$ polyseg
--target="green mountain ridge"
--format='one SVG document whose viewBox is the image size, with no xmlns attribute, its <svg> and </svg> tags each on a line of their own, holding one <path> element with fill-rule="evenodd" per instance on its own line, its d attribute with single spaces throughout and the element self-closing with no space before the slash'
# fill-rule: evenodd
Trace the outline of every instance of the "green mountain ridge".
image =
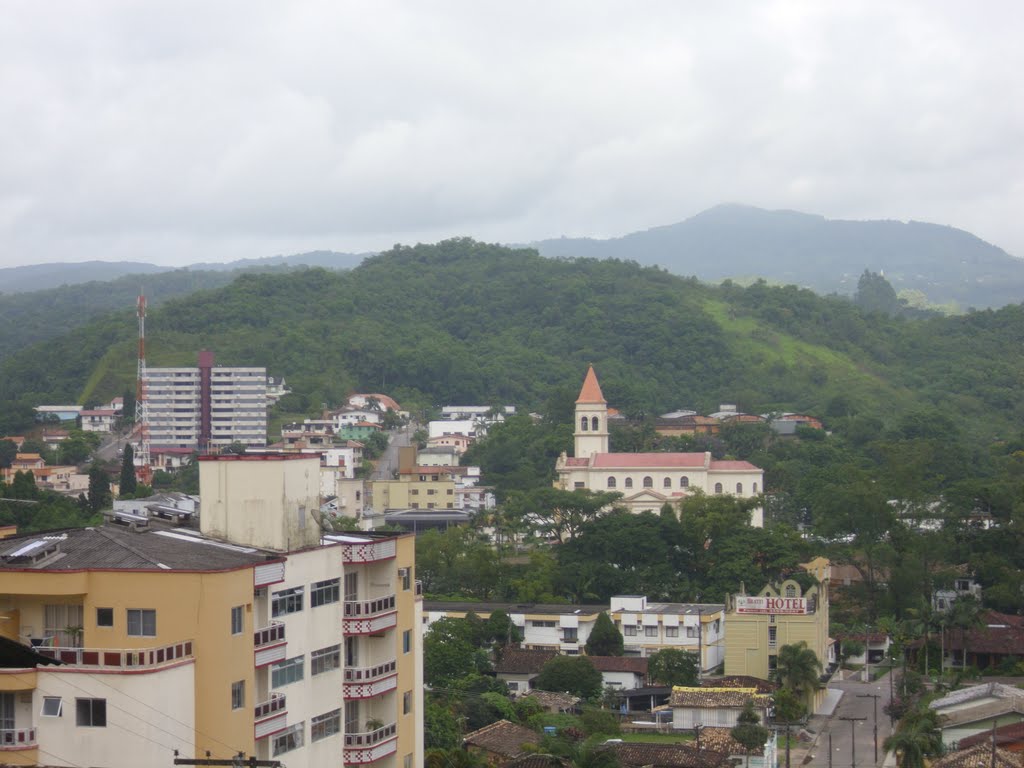
<svg viewBox="0 0 1024 768">
<path fill-rule="evenodd" d="M 629 415 L 654 414 L 685 406 L 707 413 L 730 401 L 749 412 L 796 411 L 824 414 L 840 400 L 845 408 L 887 419 L 923 407 L 944 409 L 964 425 L 964 431 L 988 439 L 1017 433 L 1024 414 L 1019 388 L 1024 362 L 1015 351 L 1024 337 L 1024 309 L 1018 306 L 955 317 L 911 321 L 861 313 L 850 301 L 767 284 L 710 286 L 629 262 L 543 258 L 530 249 L 511 249 L 465 239 L 392 249 L 345 273 L 313 269 L 239 276 L 228 285 L 169 300 L 152 310 L 147 321 L 147 355 L 150 366 L 192 364 L 199 349 L 212 348 L 222 364 L 265 365 L 273 376 L 286 376 L 295 393 L 281 406 L 293 413 L 315 413 L 324 403 L 337 404 L 353 390 L 384 391 L 416 407 L 453 403 L 510 403 L 537 410 L 554 398 L 574 398 L 587 363 L 596 364 L 609 403 Z M 0 364 L 0 429 L 19 430 L 31 417 L 31 407 L 42 402 L 99 402 L 134 385 L 136 324 L 128 310 L 91 321 L 67 334 L 10 355 Z"/>
</svg>

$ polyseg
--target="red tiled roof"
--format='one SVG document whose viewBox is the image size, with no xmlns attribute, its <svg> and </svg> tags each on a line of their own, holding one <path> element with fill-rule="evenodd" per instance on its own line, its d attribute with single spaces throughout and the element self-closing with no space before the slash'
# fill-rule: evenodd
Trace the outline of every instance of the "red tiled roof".
<svg viewBox="0 0 1024 768">
<path fill-rule="evenodd" d="M 746 754 L 746 748 L 732 737 L 730 728 L 722 727 L 705 727 L 700 730 L 700 741 L 702 749 L 706 749 L 731 755 Z M 749 755 L 754 756 L 763 756 L 763 746 L 749 750 Z"/>
<path fill-rule="evenodd" d="M 527 744 L 536 744 L 540 739 L 540 735 L 529 729 L 506 720 L 500 720 L 466 735 L 463 740 L 464 745 L 477 748 L 498 755 L 508 758 L 517 758 L 526 751 L 522 748 Z"/>
<path fill-rule="evenodd" d="M 507 648 L 503 652 L 501 658 L 495 663 L 495 672 L 499 674 L 524 674 L 539 673 L 544 664 L 558 654 L 553 651 L 547 651 Z"/>
<path fill-rule="evenodd" d="M 587 657 L 598 671 L 605 672 L 628 672 L 641 675 L 646 676 L 648 671 L 648 659 L 640 657 L 612 656 L 588 656 Z"/>
<path fill-rule="evenodd" d="M 568 457 L 566 461 L 566 466 L 588 466 L 589 462 L 589 458 L 584 458 Z"/>
<path fill-rule="evenodd" d="M 772 693 L 779 687 L 774 682 L 747 675 L 730 675 L 717 678 L 705 678 L 701 685 L 706 687 L 719 688 L 754 688 L 760 693 Z"/>
<path fill-rule="evenodd" d="M 697 750 L 695 746 L 679 744 L 627 743 L 610 744 L 603 748 L 611 749 L 618 758 L 619 763 L 626 768 L 639 768 L 649 766 L 656 768 L 712 768 L 729 765 L 727 753 L 705 749 L 702 738 L 702 750 Z"/>
<path fill-rule="evenodd" d="M 947 754 L 932 763 L 932 768 L 1020 768 L 1023 764 L 1021 754 L 1008 751 L 997 747 L 994 761 L 991 750 L 991 745 L 979 744 L 966 749 L 962 749 Z"/>
<path fill-rule="evenodd" d="M 593 466 L 597 468 L 614 469 L 678 467 L 697 469 L 704 469 L 706 453 L 654 453 L 600 453 L 595 456 Z"/>
<path fill-rule="evenodd" d="M 984 626 L 966 631 L 954 629 L 947 630 L 946 647 L 953 650 L 965 650 L 969 653 L 984 653 L 1018 655 L 1024 655 L 1024 625 L 1019 617 L 986 610 L 981 616 Z"/>
<path fill-rule="evenodd" d="M 593 366 L 591 365 L 588 370 L 579 395 L 576 401 L 577 404 L 607 404 L 597 379 Z"/>
<path fill-rule="evenodd" d="M 1024 744 L 1024 722 L 1015 722 L 995 728 L 996 745 L 1007 745 Z M 992 730 L 987 730 L 981 733 L 959 739 L 959 747 L 963 749 L 980 744 L 992 745 Z"/>
<path fill-rule="evenodd" d="M 755 470 L 759 468 L 747 461 L 724 460 L 714 460 L 709 463 L 712 470 Z"/>
</svg>

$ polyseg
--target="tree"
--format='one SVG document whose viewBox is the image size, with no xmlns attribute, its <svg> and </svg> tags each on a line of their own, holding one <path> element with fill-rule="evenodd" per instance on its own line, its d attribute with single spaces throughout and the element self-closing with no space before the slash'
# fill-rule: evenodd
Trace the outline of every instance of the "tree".
<svg viewBox="0 0 1024 768">
<path fill-rule="evenodd" d="M 782 686 L 790 690 L 806 702 L 819 686 L 819 677 L 822 671 L 822 666 L 815 653 L 805 642 L 801 641 L 795 644 L 785 645 L 780 648 L 777 659 L 776 677 Z"/>
<path fill-rule="evenodd" d="M 866 312 L 873 312 L 894 315 L 900 312 L 901 306 L 896 293 L 891 284 L 880 274 L 865 269 L 858 282 L 858 287 L 854 299 L 854 303 Z"/>
<path fill-rule="evenodd" d="M 509 505 L 521 516 L 531 518 L 539 534 L 556 538 L 560 544 L 573 540 L 587 523 L 596 519 L 617 500 L 621 498 L 621 494 L 613 492 L 593 492 L 586 490 L 564 490 L 548 487 L 538 489 L 526 494 L 517 494 L 509 499 Z"/>
<path fill-rule="evenodd" d="M 622 656 L 624 651 L 624 643 L 622 635 L 605 611 L 599 613 L 584 648 L 588 656 Z"/>
<path fill-rule="evenodd" d="M 6 468 L 10 467 L 15 459 L 18 452 L 16 443 L 12 440 L 0 439 L 0 468 Z"/>
<path fill-rule="evenodd" d="M 937 712 L 925 706 L 921 706 L 908 712 L 901 721 L 897 731 L 886 739 L 883 746 L 888 751 L 896 751 L 900 756 L 900 765 L 904 768 L 925 768 L 925 758 L 941 755 L 944 750 Z"/>
<path fill-rule="evenodd" d="M 801 719 L 806 714 L 807 708 L 803 701 L 794 692 L 787 688 L 781 688 L 774 693 L 774 719 L 776 723 L 780 723 L 786 725 L 786 767 L 790 767 L 790 749 L 789 736 L 790 726 Z"/>
<path fill-rule="evenodd" d="M 850 657 L 859 656 L 865 652 L 865 646 L 863 642 L 853 637 L 843 638 L 841 644 L 840 660 L 844 665 Z"/>
<path fill-rule="evenodd" d="M 737 719 L 737 723 L 730 731 L 731 736 L 746 749 L 746 764 L 749 765 L 749 756 L 752 749 L 763 747 L 768 738 L 768 729 L 760 724 L 760 717 L 754 709 L 753 701 L 748 699 Z"/>
<path fill-rule="evenodd" d="M 662 685 L 673 686 L 694 686 L 698 684 L 699 670 L 699 662 L 697 654 L 673 648 L 665 648 L 649 656 L 648 673 L 651 680 Z"/>
<path fill-rule="evenodd" d="M 89 471 L 88 502 L 91 513 L 95 514 L 108 507 L 112 501 L 109 478 L 105 470 L 98 465 L 94 464 Z"/>
<path fill-rule="evenodd" d="M 122 498 L 126 498 L 134 494 L 137 488 L 137 479 L 134 466 L 134 452 L 131 444 L 127 443 L 124 448 L 120 478 L 119 494 Z"/>
<path fill-rule="evenodd" d="M 602 675 L 586 656 L 570 656 L 558 655 L 549 660 L 543 667 L 536 681 L 536 687 L 541 690 L 570 693 L 585 699 L 594 699 L 600 697 L 602 690 Z"/>
</svg>

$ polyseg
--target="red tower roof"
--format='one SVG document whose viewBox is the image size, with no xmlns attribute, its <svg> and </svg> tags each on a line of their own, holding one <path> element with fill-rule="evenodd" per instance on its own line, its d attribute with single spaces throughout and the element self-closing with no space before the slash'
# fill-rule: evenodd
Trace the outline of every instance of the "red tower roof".
<svg viewBox="0 0 1024 768">
<path fill-rule="evenodd" d="M 593 366 L 589 366 L 582 388 L 576 402 L 578 404 L 607 404 L 605 400 L 597 379 Z"/>
</svg>

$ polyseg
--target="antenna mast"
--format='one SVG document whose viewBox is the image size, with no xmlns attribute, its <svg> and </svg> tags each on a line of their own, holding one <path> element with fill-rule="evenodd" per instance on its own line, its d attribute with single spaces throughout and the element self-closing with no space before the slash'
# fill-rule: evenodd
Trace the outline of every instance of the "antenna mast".
<svg viewBox="0 0 1024 768">
<path fill-rule="evenodd" d="M 138 449 L 135 453 L 135 463 L 138 468 L 137 473 L 144 481 L 148 480 L 151 471 L 150 462 L 149 418 L 146 387 L 145 330 L 146 299 L 144 293 L 140 292 L 137 303 L 138 326 L 139 330 L 135 421 L 139 438 Z"/>
</svg>

